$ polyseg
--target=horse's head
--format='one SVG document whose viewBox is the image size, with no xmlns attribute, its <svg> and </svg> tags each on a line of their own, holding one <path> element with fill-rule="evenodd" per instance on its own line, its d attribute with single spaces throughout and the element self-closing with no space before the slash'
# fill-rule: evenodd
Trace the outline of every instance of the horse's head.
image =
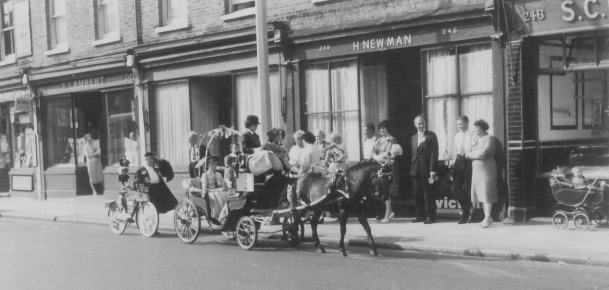
<svg viewBox="0 0 609 290">
<path fill-rule="evenodd" d="M 349 168 L 345 174 L 345 181 L 348 192 L 351 197 L 364 197 L 370 189 L 379 183 L 382 176 L 382 164 L 379 163 L 373 160 L 366 160 L 356 164 Z"/>
</svg>

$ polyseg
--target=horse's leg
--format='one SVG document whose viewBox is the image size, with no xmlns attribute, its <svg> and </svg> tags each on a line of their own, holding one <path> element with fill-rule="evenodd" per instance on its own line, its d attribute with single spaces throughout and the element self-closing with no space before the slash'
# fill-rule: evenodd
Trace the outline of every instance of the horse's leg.
<svg viewBox="0 0 609 290">
<path fill-rule="evenodd" d="M 322 212 L 320 209 L 315 209 L 313 212 L 313 216 L 311 221 L 310 221 L 312 233 L 312 237 L 314 242 L 314 245 L 317 249 L 319 253 L 325 253 L 325 249 L 321 244 L 318 235 L 317 231 L 318 221 L 320 216 Z"/>
<path fill-rule="evenodd" d="M 368 242 L 370 249 L 369 251 L 370 255 L 374 256 L 378 256 L 378 254 L 376 246 L 373 239 L 370 226 L 367 220 L 366 212 L 363 207 L 359 207 L 361 208 L 358 208 L 356 214 L 360 223 L 366 232 L 368 238 Z"/>
<path fill-rule="evenodd" d="M 340 230 L 341 236 L 339 242 L 339 250 L 343 257 L 347 257 L 347 252 L 346 254 L 344 243 L 344 239 L 346 232 L 346 226 L 348 217 L 348 213 L 346 209 L 341 206 L 340 207 L 339 216 Z"/>
</svg>

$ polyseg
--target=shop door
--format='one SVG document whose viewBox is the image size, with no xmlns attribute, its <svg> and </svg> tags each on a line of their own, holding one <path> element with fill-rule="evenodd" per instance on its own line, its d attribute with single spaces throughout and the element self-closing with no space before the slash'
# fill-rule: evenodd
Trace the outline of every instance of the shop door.
<svg viewBox="0 0 609 290">
<path fill-rule="evenodd" d="M 87 167 L 87 161 L 84 153 L 85 135 L 91 133 L 94 143 L 102 150 L 102 163 L 104 163 L 105 149 L 101 144 L 105 144 L 102 132 L 104 132 L 104 122 L 102 122 L 103 111 L 102 110 L 102 99 L 100 93 L 94 92 L 74 95 L 74 113 L 76 148 L 77 157 L 76 176 L 77 195 L 88 195 L 93 193 L 90 182 L 90 178 Z"/>
<path fill-rule="evenodd" d="M 0 105 L 0 192 L 5 192 L 9 190 L 10 181 L 8 173 L 12 165 L 12 159 L 10 147 L 10 134 L 9 130 L 10 126 L 9 117 L 9 109 L 8 105 Z"/>
</svg>

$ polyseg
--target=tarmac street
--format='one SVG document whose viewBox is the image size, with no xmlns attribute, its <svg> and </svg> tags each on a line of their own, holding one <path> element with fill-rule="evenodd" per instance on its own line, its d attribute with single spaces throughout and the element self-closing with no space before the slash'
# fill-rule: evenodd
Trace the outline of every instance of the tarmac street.
<svg viewBox="0 0 609 290">
<path fill-rule="evenodd" d="M 606 249 L 609 244 L 609 228 L 592 225 L 588 231 L 577 231 L 571 222 L 567 230 L 559 230 L 554 227 L 549 219 L 538 218 L 522 224 L 507 224 L 495 223 L 488 229 L 479 228 L 477 224 L 458 225 L 455 220 L 440 220 L 434 224 L 411 223 L 410 218 L 397 218 L 386 224 L 379 223 L 373 219 L 369 220 L 377 247 L 383 249 L 402 250 L 467 256 L 496 258 L 510 260 L 527 260 L 557 263 L 604 266 L 609 266 L 609 253 Z M 57 222 L 91 224 L 108 226 L 107 211 L 104 207 L 106 200 L 102 197 L 90 196 L 83 197 L 41 200 L 26 198 L 4 197 L 0 199 L 0 219 L 5 218 L 34 219 Z M 356 247 L 367 247 L 366 234 L 356 219 L 349 219 L 345 240 L 350 250 Z M 320 225 L 318 230 L 321 241 L 326 245 L 336 245 L 340 236 L 338 222 L 329 219 L 325 224 Z M 159 231 L 175 236 L 173 212 L 160 215 Z M 281 239 L 280 226 L 266 226 L 264 230 L 270 232 L 262 239 Z M 310 227 L 305 225 L 305 241 L 311 241 Z M 211 233 L 204 220 L 201 228 L 204 234 Z"/>
<path fill-rule="evenodd" d="M 341 257 L 335 247 L 329 246 L 326 254 L 318 254 L 309 242 L 293 248 L 280 240 L 264 239 L 251 251 L 240 250 L 235 241 L 228 241 L 219 235 L 202 235 L 194 244 L 184 244 L 170 231 L 151 238 L 144 237 L 134 228 L 130 228 L 122 235 L 113 235 L 107 226 L 99 226 L 6 218 L 0 220 L 0 281 L 4 290 L 21 289 L 609 289 L 608 268 L 603 267 L 520 261 L 380 249 L 378 257 L 370 257 L 364 247 L 350 247 L 348 258 Z"/>
</svg>

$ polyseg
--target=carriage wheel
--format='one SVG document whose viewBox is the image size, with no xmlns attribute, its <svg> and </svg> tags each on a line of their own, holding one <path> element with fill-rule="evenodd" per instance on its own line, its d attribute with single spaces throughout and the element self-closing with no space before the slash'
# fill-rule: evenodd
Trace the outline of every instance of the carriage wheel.
<svg viewBox="0 0 609 290">
<path fill-rule="evenodd" d="M 559 211 L 554 213 L 552 220 L 553 225 L 558 229 L 563 230 L 567 229 L 569 220 L 567 215 L 563 212 L 561 211 Z"/>
<path fill-rule="evenodd" d="M 112 232 L 115 234 L 119 235 L 123 233 L 126 229 L 127 225 L 127 221 L 123 219 L 122 220 L 117 218 L 119 214 L 121 214 L 125 213 L 125 209 L 124 208 L 120 208 L 116 203 L 112 203 L 109 208 L 108 210 L 109 224 Z"/>
<path fill-rule="evenodd" d="M 237 224 L 236 231 L 236 237 L 238 244 L 242 249 L 247 250 L 252 249 L 255 244 L 257 240 L 258 234 L 256 223 L 252 217 L 245 216 L 240 218 Z"/>
<path fill-rule="evenodd" d="M 589 227 L 590 223 L 589 218 L 587 214 L 582 212 L 578 212 L 580 213 L 576 213 L 573 219 L 575 227 L 579 230 L 587 230 Z"/>
<path fill-rule="evenodd" d="M 294 246 L 298 245 L 304 238 L 304 224 L 300 218 L 290 217 L 285 217 L 283 221 L 282 227 L 283 237 L 284 239 L 289 245 Z"/>
<path fill-rule="evenodd" d="M 200 216 L 198 210 L 194 204 L 191 200 L 186 199 L 180 202 L 176 207 L 174 215 L 174 226 L 177 234 L 180 239 L 185 243 L 191 244 L 196 241 L 199 235 L 200 231 Z"/>
<path fill-rule="evenodd" d="M 224 237 L 229 240 L 235 240 L 236 236 L 236 235 L 235 231 L 225 231 L 221 232 Z"/>
<path fill-rule="evenodd" d="M 150 237 L 154 235 L 157 231 L 159 223 L 159 215 L 155 207 L 152 203 L 148 202 L 140 202 L 140 206 L 137 215 L 138 213 L 137 221 L 139 229 L 142 235 L 146 237 Z"/>
<path fill-rule="evenodd" d="M 598 211 L 600 212 L 596 212 L 595 215 L 594 219 L 597 225 L 600 226 L 605 226 L 609 224 L 609 212 L 604 212 Z"/>
</svg>

